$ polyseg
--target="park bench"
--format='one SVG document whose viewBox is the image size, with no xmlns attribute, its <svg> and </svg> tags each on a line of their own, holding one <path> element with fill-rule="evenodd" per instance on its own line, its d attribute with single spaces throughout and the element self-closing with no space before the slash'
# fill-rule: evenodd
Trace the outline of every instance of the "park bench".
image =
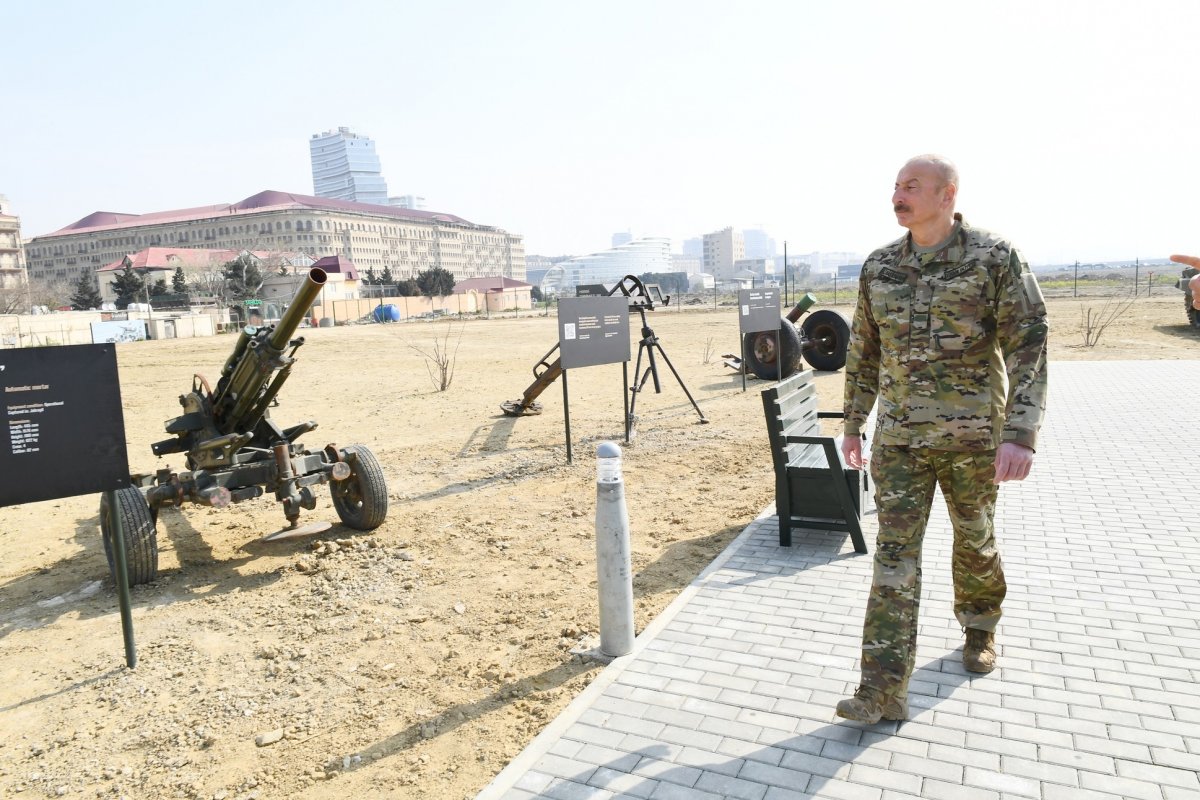
<svg viewBox="0 0 1200 800">
<path fill-rule="evenodd" d="M 866 477 L 860 470 L 846 468 L 840 450 L 841 436 L 822 435 L 820 420 L 826 418 L 844 418 L 843 412 L 818 412 L 816 390 L 811 370 L 803 370 L 761 392 L 776 480 L 776 508 L 779 524 L 779 541 L 781 546 L 791 546 L 793 528 L 812 528 L 848 531 L 857 553 L 868 553 L 860 522 Z"/>
</svg>

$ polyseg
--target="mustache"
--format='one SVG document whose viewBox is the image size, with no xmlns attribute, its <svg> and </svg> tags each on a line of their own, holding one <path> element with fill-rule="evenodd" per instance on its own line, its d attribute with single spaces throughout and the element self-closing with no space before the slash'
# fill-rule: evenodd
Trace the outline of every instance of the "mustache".
<svg viewBox="0 0 1200 800">
<path fill-rule="evenodd" d="M 906 212 L 910 212 L 911 208 L 906 204 L 902 203 L 894 204 L 894 213 Z"/>
</svg>

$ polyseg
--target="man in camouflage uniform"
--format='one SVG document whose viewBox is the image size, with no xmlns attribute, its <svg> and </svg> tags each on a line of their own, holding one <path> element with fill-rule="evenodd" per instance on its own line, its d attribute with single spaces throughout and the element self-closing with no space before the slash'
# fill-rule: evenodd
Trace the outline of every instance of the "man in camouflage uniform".
<svg viewBox="0 0 1200 800">
<path fill-rule="evenodd" d="M 963 665 L 972 672 L 990 672 L 995 666 L 994 635 L 1006 586 L 992 526 L 998 483 L 1028 476 L 1046 399 L 1046 311 L 1037 282 L 1016 248 L 1005 238 L 971 227 L 954 210 L 958 185 L 957 169 L 941 156 L 925 155 L 910 160 L 899 173 L 892 202 L 898 223 L 910 232 L 870 255 L 862 270 L 846 370 L 844 458 L 850 467 L 862 467 L 862 428 L 877 398 L 880 402 L 870 458 L 879 525 L 873 580 L 864 626 L 860 686 L 854 696 L 837 703 L 838 716 L 870 723 L 907 718 L 907 685 L 914 667 L 921 582 L 921 546 L 935 490 L 940 485 L 954 529 L 953 566 L 956 617 L 966 632 Z"/>
</svg>

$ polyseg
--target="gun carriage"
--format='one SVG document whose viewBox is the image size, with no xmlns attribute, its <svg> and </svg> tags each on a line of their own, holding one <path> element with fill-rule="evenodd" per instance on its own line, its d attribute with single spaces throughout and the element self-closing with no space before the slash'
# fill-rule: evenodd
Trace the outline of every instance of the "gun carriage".
<svg viewBox="0 0 1200 800">
<path fill-rule="evenodd" d="M 157 514 L 162 507 L 180 507 L 186 502 L 216 507 L 251 500 L 271 491 L 282 505 L 289 526 L 282 532 L 297 531 L 300 512 L 316 508 L 315 485 L 329 483 L 332 502 L 343 524 L 356 530 L 372 530 L 384 522 L 389 503 L 383 471 L 373 453 L 363 445 L 329 446 L 311 451 L 299 443 L 300 437 L 318 427 L 312 420 L 281 429 L 268 413 L 291 372 L 304 337 L 292 338 L 327 279 L 324 271 L 313 267 L 278 323 L 261 327 L 247 326 L 241 330 L 214 388 L 202 374 L 195 374 L 191 391 L 179 397 L 184 413 L 164 423 L 171 437 L 150 445 L 155 456 L 185 453 L 187 470 L 177 473 L 167 467 L 150 474 L 132 474 L 130 487 L 117 491 L 115 509 L 102 497 L 100 515 L 105 551 L 112 566 L 114 515 L 118 515 L 125 545 L 130 584 L 146 583 L 157 577 L 158 559 L 156 532 Z M 316 523 L 312 532 L 329 526 Z"/>
<path fill-rule="evenodd" d="M 814 294 L 806 293 L 784 317 L 778 331 L 744 333 L 744 347 L 747 369 L 762 380 L 783 380 L 802 369 L 805 360 L 816 370 L 835 371 L 845 366 L 850 336 L 850 324 L 842 314 L 832 309 L 822 309 L 812 312 L 800 323 L 800 318 L 817 302 Z M 726 363 L 737 369 L 741 368 L 741 358 L 735 355 L 726 355 Z"/>
</svg>

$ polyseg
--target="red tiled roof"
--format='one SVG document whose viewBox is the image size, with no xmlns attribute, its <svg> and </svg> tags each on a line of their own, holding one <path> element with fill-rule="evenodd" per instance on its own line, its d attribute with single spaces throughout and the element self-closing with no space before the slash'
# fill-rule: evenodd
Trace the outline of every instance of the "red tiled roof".
<svg viewBox="0 0 1200 800">
<path fill-rule="evenodd" d="M 494 277 L 471 278 L 456 282 L 453 290 L 453 294 L 461 294 L 473 290 L 479 292 L 497 292 L 512 288 L 531 287 L 531 284 L 502 276 L 492 276 Z"/>
<path fill-rule="evenodd" d="M 341 273 L 345 276 L 347 280 L 359 280 L 359 275 L 356 267 L 352 261 L 339 255 L 334 255 L 321 258 L 311 265 L 313 267 L 320 268 L 327 272 Z"/>
<path fill-rule="evenodd" d="M 361 213 L 404 219 L 457 224 L 480 227 L 458 216 L 451 214 L 316 197 L 286 192 L 266 190 L 233 204 L 224 204 L 138 214 L 97 211 L 63 228 L 43 236 L 63 235 L 77 232 L 127 228 L 150 224 L 157 224 L 237 216 L 243 214 L 286 208 L 321 210 Z"/>
</svg>

